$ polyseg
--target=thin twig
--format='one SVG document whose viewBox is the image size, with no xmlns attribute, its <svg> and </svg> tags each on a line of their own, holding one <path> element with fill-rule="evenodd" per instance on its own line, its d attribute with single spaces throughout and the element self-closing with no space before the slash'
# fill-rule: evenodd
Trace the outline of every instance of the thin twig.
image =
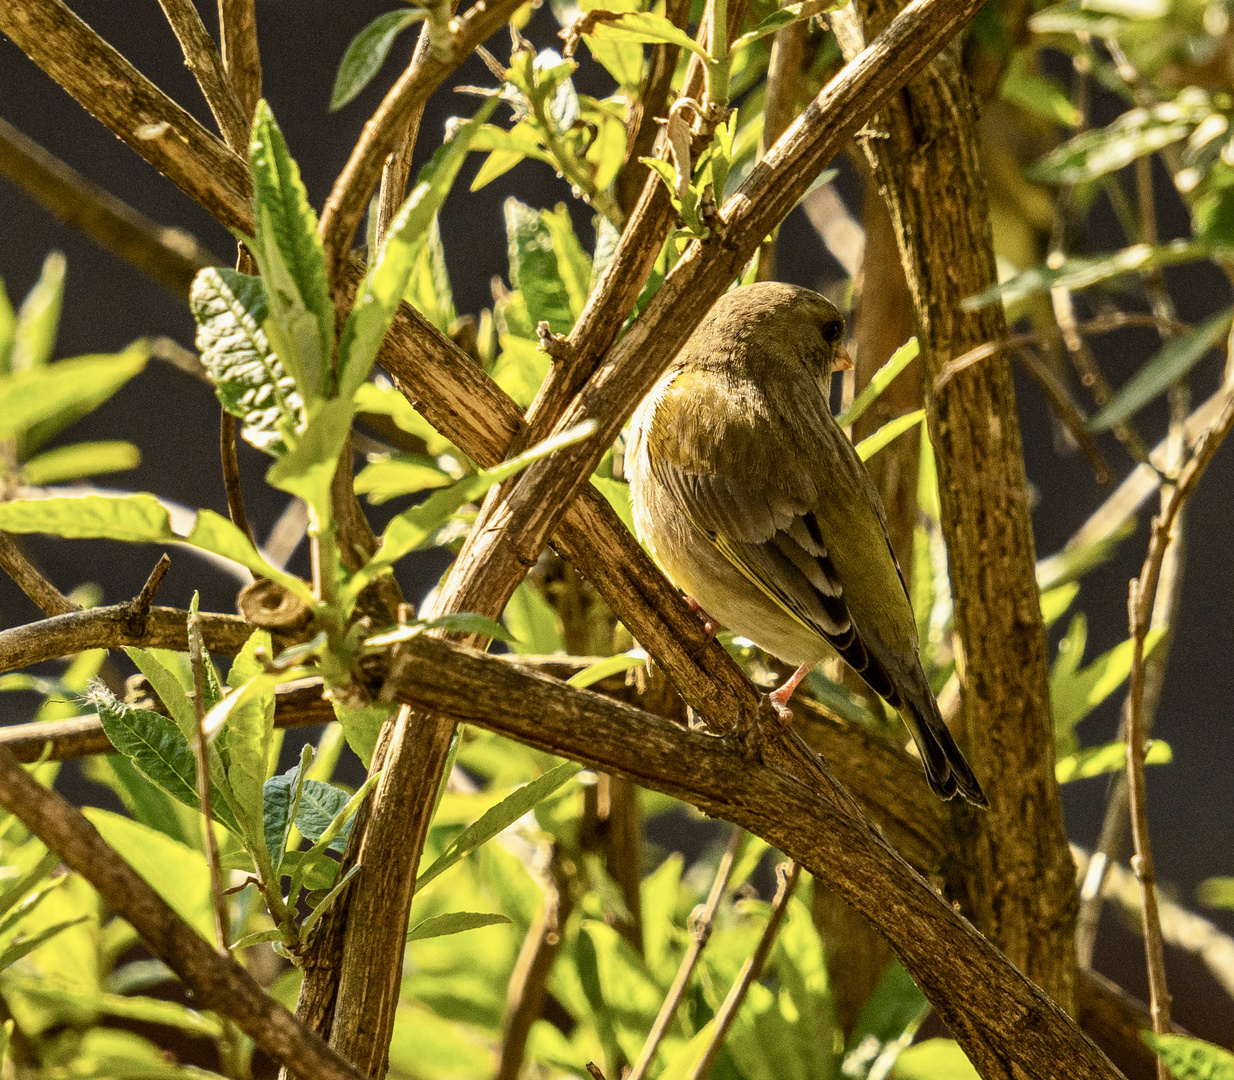
<svg viewBox="0 0 1234 1080">
<path fill-rule="evenodd" d="M 229 514 L 232 523 L 244 533 L 256 548 L 256 542 L 246 512 L 237 455 L 236 430 L 235 418 L 225 407 L 221 407 L 220 414 L 219 443 L 223 477 Z"/>
<path fill-rule="evenodd" d="M 81 176 L 75 170 L 0 118 L 0 172 L 66 225 L 79 229 L 101 247 L 137 267 L 185 301 L 193 278 L 199 269 L 221 262 L 190 235 L 177 228 L 161 226 L 121 200 Z"/>
<path fill-rule="evenodd" d="M 714 1025 L 709 1043 L 703 1056 L 697 1061 L 689 1075 L 689 1080 L 705 1080 L 709 1073 L 752 983 L 760 977 L 786 911 L 788 902 L 798 882 L 801 871 L 801 865 L 791 860 L 777 867 L 778 886 L 767 923 L 754 953 L 747 959 L 713 1021 Z"/>
<path fill-rule="evenodd" d="M 186 65 L 193 74 L 211 110 L 224 140 L 233 151 L 243 153 L 248 141 L 249 126 L 245 119 L 242 106 L 229 79 L 220 55 L 192 0 L 158 0 L 182 48 Z"/>
<path fill-rule="evenodd" d="M 27 596 L 34 603 L 49 617 L 83 610 L 80 606 L 59 591 L 27 558 L 14 538 L 8 533 L 0 531 L 0 566 Z"/>
<path fill-rule="evenodd" d="M 257 34 L 255 0 L 218 0 L 222 61 L 240 104 L 246 122 L 250 127 L 262 87 L 262 74 Z"/>
<path fill-rule="evenodd" d="M 544 893 L 539 911 L 525 938 L 507 988 L 507 1008 L 496 1080 L 516 1080 L 524 1060 L 527 1040 L 532 1026 L 541 1016 L 547 996 L 547 980 L 563 942 L 563 932 L 573 907 L 570 889 L 570 876 L 556 844 L 554 843 L 543 882 Z"/>
<path fill-rule="evenodd" d="M 1099 483 L 1110 486 L 1114 480 L 1114 474 L 1092 434 L 1086 427 L 1086 419 L 1061 381 L 1030 345 L 1016 349 L 1016 354 L 1043 391 L 1056 416 L 1073 438 L 1091 467 Z"/>
<path fill-rule="evenodd" d="M 946 363 L 934 381 L 932 392 L 936 394 L 956 375 L 967 368 L 1005 350 L 1040 344 L 1065 337 L 1066 331 L 1061 328 L 1054 330 L 1010 335 L 1001 341 L 987 342 Z M 1077 334 L 1086 335 L 1102 334 L 1129 327 L 1144 327 L 1165 328 L 1174 333 L 1186 333 L 1190 327 L 1175 321 L 1165 321 L 1155 315 L 1115 312 L 1100 316 L 1087 322 L 1074 324 L 1072 328 Z"/>
<path fill-rule="evenodd" d="M 743 831 L 734 827 L 728 846 L 721 856 L 707 900 L 692 912 L 689 921 L 691 941 L 632 1071 L 623 1080 L 643 1080 L 653 1058 L 678 1009 L 698 960 L 711 934 L 714 917 L 720 901 L 726 889 Z"/>
<path fill-rule="evenodd" d="M 773 38 L 766 80 L 766 103 L 764 113 L 764 127 L 757 154 L 761 158 L 789 126 L 796 113 L 797 94 L 802 80 L 802 65 L 807 21 L 800 20 L 778 30 Z M 774 237 L 765 240 L 760 249 L 757 276 L 760 281 L 775 280 L 775 241 Z M 724 193 L 718 191 L 716 198 L 722 202 Z"/>
<path fill-rule="evenodd" d="M 143 630 L 149 617 L 151 606 L 171 565 L 170 557 L 164 552 L 152 569 L 138 594 L 129 605 L 130 613 L 129 622 L 139 633 Z M 198 616 L 198 627 L 200 624 L 200 616 Z"/>
<path fill-rule="evenodd" d="M 198 1006 L 231 1018 L 265 1052 L 277 1061 L 294 1066 L 298 1073 L 328 1080 L 369 1080 L 301 1024 L 231 957 L 221 955 L 180 916 L 102 838 L 94 827 L 58 794 L 42 786 L 22 768 L 4 748 L 0 747 L 0 803 L 98 892 L 109 908 L 136 929 L 154 955 L 166 962 L 196 998 Z"/>
<path fill-rule="evenodd" d="M 1143 893 L 1143 924 L 1150 990 L 1150 1008 L 1155 1033 L 1170 1032 L 1170 1000 L 1167 988 L 1162 937 L 1146 804 L 1145 759 L 1147 751 L 1144 706 L 1144 661 L 1145 641 L 1162 568 L 1170 542 L 1176 518 L 1234 422 L 1234 394 L 1230 394 L 1225 407 L 1199 441 L 1164 509 L 1153 521 L 1148 551 L 1140 576 L 1131 583 L 1129 591 L 1129 629 L 1133 645 L 1127 720 L 1127 774 L 1134 849 L 1132 864 Z M 1158 1071 L 1159 1080 L 1168 1080 L 1169 1074 L 1162 1064 Z"/>
<path fill-rule="evenodd" d="M 27 55 L 125 143 L 163 173 L 222 223 L 252 233 L 251 186 L 247 163 L 145 77 L 60 0 L 6 0 L 0 6 L 0 31 L 8 35 Z"/>
<path fill-rule="evenodd" d="M 196 721 L 196 732 L 194 744 L 197 778 L 197 793 L 200 807 L 203 844 L 210 876 L 216 935 L 216 945 L 220 954 L 229 956 L 230 942 L 230 921 L 222 879 L 211 802 L 209 759 L 209 749 L 204 729 L 205 707 L 205 689 L 204 662 L 199 614 L 191 611 L 188 618 L 187 633 L 195 689 L 194 706 Z"/>
<path fill-rule="evenodd" d="M 506 21 L 519 5 L 521 0 L 493 0 L 474 4 L 455 24 L 451 55 L 448 60 L 439 59 L 433 50 L 419 62 L 413 61 L 393 86 L 366 125 L 323 208 L 320 227 L 332 281 L 339 282 L 352 238 L 366 208 L 370 194 L 378 182 L 387 156 L 395 147 L 407 127 L 409 117 L 457 66 Z"/>
</svg>

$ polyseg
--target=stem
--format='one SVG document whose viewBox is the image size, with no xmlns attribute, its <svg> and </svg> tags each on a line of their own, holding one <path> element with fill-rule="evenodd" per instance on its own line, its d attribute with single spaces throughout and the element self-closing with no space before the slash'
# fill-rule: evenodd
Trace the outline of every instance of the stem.
<svg viewBox="0 0 1234 1080">
<path fill-rule="evenodd" d="M 255 548 L 256 542 L 246 512 L 237 457 L 236 432 L 235 418 L 223 407 L 220 414 L 220 453 L 229 515 L 232 523 L 244 533 Z"/>
<path fill-rule="evenodd" d="M 648 1035 L 637 1061 L 624 1080 L 642 1080 L 679 1006 L 697 962 L 711 934 L 715 913 L 726 888 L 743 831 L 734 827 L 727 847 L 720 858 L 715 877 L 706 901 L 691 914 L 689 922 L 691 942 L 681 962 L 673 982 Z"/>
<path fill-rule="evenodd" d="M 709 0 L 708 9 L 710 14 L 711 33 L 710 50 L 711 58 L 708 68 L 707 88 L 708 104 L 716 111 L 726 109 L 728 104 L 730 66 L 728 29 L 727 22 L 727 0 Z M 719 193 L 716 201 L 722 201 L 724 193 Z"/>
<path fill-rule="evenodd" d="M 778 887 L 772 905 L 768 921 L 754 953 L 746 961 L 715 1018 L 711 1040 L 703 1056 L 695 1065 L 689 1076 L 689 1080 L 705 1080 L 746 996 L 751 983 L 759 978 L 787 908 L 787 904 L 799 880 L 801 865 L 791 860 L 777 867 Z"/>
<path fill-rule="evenodd" d="M 35 604 L 47 615 L 54 616 L 82 610 L 80 606 L 59 591 L 29 560 L 10 534 L 0 531 L 0 566 L 27 596 Z"/>
<path fill-rule="evenodd" d="M 261 95 L 262 75 L 256 23 L 255 0 L 218 0 L 222 60 L 240 103 L 244 117 L 250 127 L 257 102 Z"/>
<path fill-rule="evenodd" d="M 561 142 L 545 109 L 544 98 L 533 95 L 531 99 L 532 109 L 540 128 L 547 147 L 561 173 L 579 192 L 583 198 L 607 219 L 619 232 L 624 227 L 624 216 L 616 202 L 609 194 L 598 189 L 592 177 L 584 170 Z"/>
<path fill-rule="evenodd" d="M 226 897 L 223 888 L 217 841 L 214 831 L 211 802 L 208 747 L 204 731 L 205 699 L 204 662 L 199 614 L 193 610 L 188 617 L 188 639 L 195 691 L 194 703 L 197 725 L 194 747 L 204 849 L 210 874 L 216 933 L 216 946 L 220 954 L 229 956 L 230 928 Z"/>
</svg>

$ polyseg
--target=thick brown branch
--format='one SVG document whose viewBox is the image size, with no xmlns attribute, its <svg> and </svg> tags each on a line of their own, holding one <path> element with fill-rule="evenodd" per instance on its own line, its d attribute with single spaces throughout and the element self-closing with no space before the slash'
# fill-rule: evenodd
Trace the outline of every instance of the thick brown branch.
<svg viewBox="0 0 1234 1080">
<path fill-rule="evenodd" d="M 113 195 L 91 183 L 65 163 L 0 118 L 0 172 L 61 221 L 83 232 L 100 246 L 142 270 L 183 300 L 187 300 L 192 279 L 198 270 L 220 261 L 188 234 L 176 228 L 161 226 Z"/>
<path fill-rule="evenodd" d="M 280 1062 L 293 1062 L 308 1075 L 336 1080 L 364 1080 L 359 1072 L 302 1025 L 231 958 L 219 954 L 136 873 L 118 855 L 76 809 L 28 775 L 6 750 L 0 748 L 0 802 L 69 867 L 94 886 L 107 905 L 136 929 L 152 952 L 170 966 L 193 994 L 199 1007 L 210 1008 L 233 1020 L 264 1051 Z"/>
<path fill-rule="evenodd" d="M 117 136 L 224 224 L 252 232 L 251 183 L 246 163 L 140 73 L 60 0 L 8 0 L 0 6 L 0 30 L 5 33 L 37 64 Z"/>
<path fill-rule="evenodd" d="M 753 831 L 825 881 L 880 929 L 985 1078 L 1031 1075 L 1040 1078 L 1120 1075 L 1056 1005 L 1022 975 L 891 850 L 877 832 L 812 788 L 742 751 L 734 740 L 688 731 L 623 704 L 518 668 L 463 646 L 421 637 L 407 644 L 400 695 L 415 708 L 446 715 L 564 755 L 598 770 L 624 775 L 639 784 L 674 796 Z M 764 753 L 777 749 L 765 742 Z"/>
<path fill-rule="evenodd" d="M 0 672 L 13 670 L 94 648 L 117 648 L 128 645 L 187 650 L 186 611 L 153 606 L 144 619 L 134 618 L 133 605 L 126 603 L 63 614 L 38 622 L 0 631 Z M 205 645 L 210 651 L 225 655 L 236 655 L 254 629 L 242 619 L 228 615 L 207 613 L 202 615 L 202 629 Z"/>
<path fill-rule="evenodd" d="M 222 60 L 240 103 L 245 120 L 250 126 L 258 101 L 261 96 L 262 74 L 257 34 L 255 0 L 218 0 Z"/>
</svg>

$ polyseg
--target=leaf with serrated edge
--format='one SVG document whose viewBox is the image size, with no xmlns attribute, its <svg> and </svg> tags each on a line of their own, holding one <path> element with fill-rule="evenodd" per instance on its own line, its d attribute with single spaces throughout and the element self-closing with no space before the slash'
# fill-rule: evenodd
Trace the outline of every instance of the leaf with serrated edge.
<svg viewBox="0 0 1234 1080">
<path fill-rule="evenodd" d="M 254 253 L 261 270 L 272 320 L 279 325 L 299 366 L 291 371 L 307 404 L 326 394 L 334 332 L 334 310 L 329 291 L 323 250 L 317 228 L 317 218 L 309 202 L 300 174 L 266 101 L 257 103 L 250 152 L 250 168 L 254 185 L 254 217 L 258 228 Z M 289 357 L 276 343 L 276 351 L 290 368 Z"/>
</svg>

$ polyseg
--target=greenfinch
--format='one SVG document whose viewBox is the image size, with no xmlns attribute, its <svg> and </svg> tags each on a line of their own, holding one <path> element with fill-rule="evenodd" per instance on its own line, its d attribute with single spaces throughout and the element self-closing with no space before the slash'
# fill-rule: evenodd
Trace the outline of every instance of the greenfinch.
<svg viewBox="0 0 1234 1080">
<path fill-rule="evenodd" d="M 852 365 L 842 347 L 844 321 L 836 307 L 815 291 L 769 281 L 733 290 L 720 299 L 634 414 L 626 457 L 636 530 L 658 564 L 698 610 L 799 670 L 769 697 L 787 721 L 789 696 L 813 666 L 835 651 L 902 716 L 916 744 L 930 788 L 944 800 L 959 796 L 980 807 L 988 804 L 978 782 L 945 725 L 920 662 L 915 622 L 904 580 L 887 535 L 883 506 L 863 464 L 828 408 L 832 370 Z"/>
</svg>

